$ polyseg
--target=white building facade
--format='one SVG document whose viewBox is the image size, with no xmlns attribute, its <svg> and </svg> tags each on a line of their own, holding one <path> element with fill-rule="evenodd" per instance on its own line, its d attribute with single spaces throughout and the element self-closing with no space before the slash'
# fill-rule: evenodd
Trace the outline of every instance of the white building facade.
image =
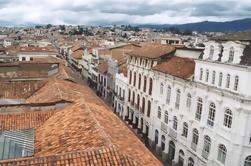
<svg viewBox="0 0 251 166">
<path fill-rule="evenodd" d="M 114 104 L 114 109 L 117 114 L 122 118 L 125 119 L 127 106 L 128 90 L 128 78 L 122 73 L 117 73 L 116 76 L 115 87 Z"/>
<path fill-rule="evenodd" d="M 150 127 L 148 136 L 150 140 L 152 149 L 154 148 L 165 164 L 176 164 L 180 166 L 201 166 L 205 165 L 214 166 L 251 166 L 251 115 L 251 91 L 249 88 L 249 84 L 251 77 L 251 66 L 247 65 L 244 59 L 246 53 L 251 51 L 250 47 L 247 43 L 235 42 L 217 42 L 211 41 L 206 44 L 203 56 L 195 62 L 194 74 L 188 77 L 181 78 L 171 74 L 169 66 L 167 66 L 163 72 L 155 70 L 150 70 L 149 75 L 153 76 L 153 92 L 151 97 L 152 101 L 152 109 L 151 118 L 149 119 Z M 185 64 L 176 68 L 186 68 Z M 250 51 L 245 50 L 248 46 Z"/>
</svg>

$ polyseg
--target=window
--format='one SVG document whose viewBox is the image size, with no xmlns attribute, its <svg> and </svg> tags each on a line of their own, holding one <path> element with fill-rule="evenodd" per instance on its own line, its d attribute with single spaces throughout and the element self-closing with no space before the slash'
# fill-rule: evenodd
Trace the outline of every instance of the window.
<svg viewBox="0 0 251 166">
<path fill-rule="evenodd" d="M 206 72 L 206 76 L 205 81 L 208 82 L 209 78 L 209 70 L 207 68 Z"/>
<path fill-rule="evenodd" d="M 148 62 L 147 58 L 145 62 L 145 67 L 147 67 L 148 63 Z"/>
<path fill-rule="evenodd" d="M 232 116 L 232 111 L 228 109 L 225 111 L 224 118 L 224 126 L 229 127 L 227 128 L 231 128 L 232 124 L 233 114 Z"/>
<path fill-rule="evenodd" d="M 214 46 L 211 45 L 210 47 L 209 58 L 211 61 L 213 59 L 214 51 Z"/>
<path fill-rule="evenodd" d="M 164 121 L 167 125 L 168 123 L 168 111 L 165 111 L 165 114 Z"/>
<path fill-rule="evenodd" d="M 128 95 L 128 102 L 130 102 L 131 92 L 130 88 L 129 90 Z"/>
<path fill-rule="evenodd" d="M 221 143 L 218 147 L 218 155 L 217 160 L 224 164 L 225 163 L 227 151 L 226 147 L 222 144 Z"/>
<path fill-rule="evenodd" d="M 156 146 L 158 143 L 158 137 L 159 133 L 158 130 L 155 130 L 155 142 L 154 140 L 155 144 Z"/>
<path fill-rule="evenodd" d="M 200 121 L 201 119 L 202 110 L 203 104 L 202 98 L 198 98 L 197 103 L 197 108 L 196 112 L 195 119 Z"/>
<path fill-rule="evenodd" d="M 140 97 L 138 93 L 137 98 L 137 102 L 136 107 L 139 111 L 140 100 Z"/>
<path fill-rule="evenodd" d="M 192 94 L 188 93 L 187 96 L 186 106 L 189 108 L 191 107 L 191 95 Z"/>
<path fill-rule="evenodd" d="M 135 88 L 136 84 L 136 72 L 134 72 L 134 80 L 133 85 Z"/>
<path fill-rule="evenodd" d="M 188 125 L 185 121 L 183 124 L 183 128 L 182 135 L 183 137 L 187 138 L 188 132 Z"/>
<path fill-rule="evenodd" d="M 238 76 L 235 76 L 234 89 L 236 92 L 238 90 L 239 78 Z"/>
<path fill-rule="evenodd" d="M 207 159 L 208 158 L 211 146 L 211 141 L 210 137 L 206 135 L 204 138 L 204 143 L 203 147 L 202 156 Z"/>
<path fill-rule="evenodd" d="M 203 76 L 203 70 L 204 69 L 200 68 L 200 75 L 199 80 L 202 80 Z"/>
<path fill-rule="evenodd" d="M 171 87 L 169 85 L 167 91 L 167 96 L 166 101 L 168 105 L 170 103 L 171 91 Z"/>
<path fill-rule="evenodd" d="M 229 88 L 230 86 L 230 74 L 227 74 L 226 84 L 226 88 Z"/>
<path fill-rule="evenodd" d="M 141 111 L 144 115 L 145 109 L 145 98 L 143 96 L 142 105 L 142 109 Z"/>
<path fill-rule="evenodd" d="M 178 109 L 179 109 L 180 103 L 180 93 L 181 93 L 179 89 L 176 91 L 176 97 L 175 108 Z"/>
<path fill-rule="evenodd" d="M 245 161 L 244 166 L 251 166 L 251 156 L 247 156 L 249 157 L 246 157 Z"/>
<path fill-rule="evenodd" d="M 196 145 L 198 144 L 199 134 L 197 129 L 193 129 L 193 132 L 192 143 Z"/>
<path fill-rule="evenodd" d="M 229 53 L 229 57 L 228 62 L 231 63 L 233 62 L 234 58 L 234 49 L 235 48 L 231 47 Z"/>
<path fill-rule="evenodd" d="M 221 87 L 222 85 L 222 81 L 223 75 L 221 71 L 219 75 L 219 79 L 218 86 Z"/>
<path fill-rule="evenodd" d="M 163 95 L 163 88 L 164 86 L 162 82 L 160 85 L 160 94 Z"/>
<path fill-rule="evenodd" d="M 162 108 L 158 107 L 158 112 L 157 116 L 160 120 L 161 118 L 161 109 Z"/>
<path fill-rule="evenodd" d="M 147 113 L 147 117 L 150 117 L 151 109 L 151 103 L 152 102 L 148 101 L 148 106 Z"/>
<path fill-rule="evenodd" d="M 130 71 L 129 74 L 129 84 L 133 83 L 132 82 L 132 71 Z"/>
<path fill-rule="evenodd" d="M 165 142 L 166 140 L 164 135 L 162 135 L 161 140 L 161 150 L 164 151 L 165 149 Z"/>
<path fill-rule="evenodd" d="M 149 87 L 149 95 L 153 94 L 152 93 L 152 90 L 153 82 L 152 78 L 150 78 Z"/>
<path fill-rule="evenodd" d="M 133 92 L 132 101 L 133 105 L 135 102 L 135 92 Z"/>
<path fill-rule="evenodd" d="M 146 92 L 147 79 L 145 75 L 144 77 L 144 84 L 143 91 Z"/>
<path fill-rule="evenodd" d="M 214 86 L 215 82 L 215 77 L 216 73 L 217 72 L 213 71 L 212 76 L 212 83 Z"/>
<path fill-rule="evenodd" d="M 188 160 L 188 166 L 194 166 L 194 160 L 190 157 Z"/>
<path fill-rule="evenodd" d="M 33 61 L 33 57 L 30 57 L 30 61 Z"/>
<path fill-rule="evenodd" d="M 176 130 L 177 130 L 178 120 L 177 122 L 177 117 L 175 115 L 173 118 L 173 129 Z"/>
<path fill-rule="evenodd" d="M 209 107 L 209 111 L 207 123 L 209 126 L 214 126 L 215 112 L 216 108 L 214 103 L 211 103 Z"/>
<path fill-rule="evenodd" d="M 25 57 L 22 57 L 22 61 L 25 61 Z"/>
<path fill-rule="evenodd" d="M 139 74 L 139 80 L 138 85 L 138 89 L 141 89 L 141 74 Z"/>
</svg>

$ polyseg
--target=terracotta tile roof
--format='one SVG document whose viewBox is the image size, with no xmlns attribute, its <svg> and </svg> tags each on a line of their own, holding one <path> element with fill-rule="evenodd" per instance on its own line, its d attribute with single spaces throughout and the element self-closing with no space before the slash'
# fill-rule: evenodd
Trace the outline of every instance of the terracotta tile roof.
<svg viewBox="0 0 251 166">
<path fill-rule="evenodd" d="M 77 60 L 82 59 L 82 55 L 84 54 L 84 51 L 80 49 L 81 50 L 77 50 L 73 52 L 71 56 L 75 59 L 79 59 Z"/>
<path fill-rule="evenodd" d="M 158 58 L 162 56 L 167 55 L 173 53 L 174 53 L 175 49 L 175 47 L 168 45 L 163 45 L 152 43 L 144 45 L 140 48 L 128 53 L 128 55 L 133 56 L 140 57 L 149 58 L 153 59 Z"/>
<path fill-rule="evenodd" d="M 78 50 L 83 50 L 82 44 L 81 41 L 77 41 L 74 45 L 71 50 L 73 51 L 71 52 L 74 52 Z"/>
<path fill-rule="evenodd" d="M 97 67 L 97 69 L 100 73 L 105 74 L 107 72 L 108 68 L 108 63 L 106 61 L 102 61 Z"/>
<path fill-rule="evenodd" d="M 88 166 L 92 165 L 103 166 L 117 166 L 121 165 L 126 166 L 133 166 L 138 164 L 132 159 L 126 155 L 125 155 L 118 151 L 117 147 L 112 146 L 112 147 L 89 150 L 81 151 L 74 152 L 61 154 L 48 156 L 22 159 L 16 159 L 12 161 L 0 161 L 1 166 L 17 165 L 20 166 L 44 165 L 67 166 Z"/>
<path fill-rule="evenodd" d="M 67 107 L 63 110 L 58 112 L 48 120 L 37 130 L 36 141 L 37 141 L 35 153 L 35 157 L 40 156 L 58 154 L 70 152 L 76 150 L 83 150 L 95 148 L 101 148 L 113 146 L 117 147 L 119 152 L 128 156 L 140 165 L 162 165 L 149 151 L 144 145 L 122 121 L 104 104 L 102 100 L 97 97 L 94 92 L 87 87 L 63 80 L 50 79 L 47 84 L 26 101 L 29 103 L 43 103 L 62 100 L 73 101 L 73 105 Z"/>
<path fill-rule="evenodd" d="M 164 62 L 162 62 L 154 67 L 153 66 L 153 70 L 154 70 L 168 74 L 170 74 L 170 75 L 184 79 L 188 79 L 194 74 L 195 64 L 195 63 L 193 59 L 177 57 L 173 57 Z"/>
<path fill-rule="evenodd" d="M 33 112 L 25 112 L 10 114 L 0 114 L 0 130 L 7 130 L 24 129 L 28 129 L 32 128 L 36 129 L 39 127 L 55 113 L 55 111 L 35 111 Z"/>
</svg>

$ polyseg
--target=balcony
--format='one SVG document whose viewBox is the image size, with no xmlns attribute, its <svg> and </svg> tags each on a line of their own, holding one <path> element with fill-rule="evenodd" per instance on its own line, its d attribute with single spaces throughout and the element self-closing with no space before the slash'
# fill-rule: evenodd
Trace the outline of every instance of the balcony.
<svg viewBox="0 0 251 166">
<path fill-rule="evenodd" d="M 161 122 L 161 130 L 165 133 L 167 134 L 167 125 L 165 123 Z"/>
<path fill-rule="evenodd" d="M 196 144 L 192 142 L 191 145 L 191 149 L 195 151 L 196 152 L 197 145 Z"/>
<path fill-rule="evenodd" d="M 168 135 L 175 140 L 177 139 L 177 133 L 174 129 L 170 128 L 169 133 Z"/>
<path fill-rule="evenodd" d="M 203 150 L 202 153 L 202 157 L 206 159 L 208 159 L 209 153 L 207 151 Z"/>
</svg>

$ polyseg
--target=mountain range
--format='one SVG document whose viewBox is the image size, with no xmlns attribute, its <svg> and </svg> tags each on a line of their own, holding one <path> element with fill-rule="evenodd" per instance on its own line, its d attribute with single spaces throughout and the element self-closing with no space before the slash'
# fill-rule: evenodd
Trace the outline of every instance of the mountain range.
<svg viewBox="0 0 251 166">
<path fill-rule="evenodd" d="M 235 21 L 220 22 L 206 21 L 194 23 L 180 24 L 150 24 L 138 25 L 138 27 L 144 28 L 161 29 L 173 27 L 177 28 L 181 30 L 189 30 L 198 31 L 217 32 L 242 31 L 251 29 L 251 18 L 246 18 L 248 19 L 234 20 Z"/>
</svg>

